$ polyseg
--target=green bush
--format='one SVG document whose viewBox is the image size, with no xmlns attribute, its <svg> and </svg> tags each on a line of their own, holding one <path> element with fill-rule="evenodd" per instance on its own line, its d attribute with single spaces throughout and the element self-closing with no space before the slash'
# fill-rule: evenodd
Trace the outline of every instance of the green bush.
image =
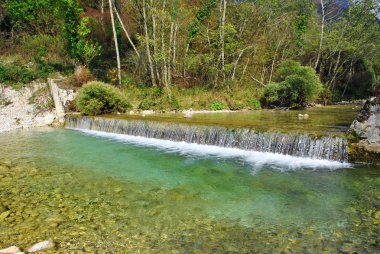
<svg viewBox="0 0 380 254">
<path fill-rule="evenodd" d="M 21 65 L 15 64 L 9 64 L 5 65 L 0 63 L 0 83 L 4 83 L 8 85 L 11 84 L 19 83 L 24 84 L 29 83 L 34 80 L 39 76 L 37 72 Z"/>
<path fill-rule="evenodd" d="M 223 103 L 217 102 L 213 102 L 215 103 L 210 104 L 210 109 L 214 111 L 223 110 L 225 107 Z"/>
<path fill-rule="evenodd" d="M 255 99 L 252 99 L 248 101 L 249 106 L 253 109 L 261 109 L 261 102 L 259 100 Z"/>
<path fill-rule="evenodd" d="M 138 109 L 145 110 L 150 110 L 156 108 L 157 104 L 155 100 L 149 97 L 148 98 L 144 98 L 140 103 L 138 107 Z"/>
<path fill-rule="evenodd" d="M 293 61 L 287 61 L 281 65 L 275 78 L 278 83 L 269 84 L 266 88 L 264 93 L 263 102 L 266 106 L 296 107 L 304 107 L 306 104 L 314 102 L 318 97 L 323 88 L 319 78 L 311 67 L 302 66 L 298 63 Z"/>
<path fill-rule="evenodd" d="M 119 89 L 105 83 L 96 81 L 93 81 L 86 84 L 80 89 L 76 98 L 75 103 L 77 108 L 82 114 L 87 115 L 97 115 L 110 113 L 121 112 L 125 112 L 130 106 L 129 104 L 121 93 Z"/>
</svg>

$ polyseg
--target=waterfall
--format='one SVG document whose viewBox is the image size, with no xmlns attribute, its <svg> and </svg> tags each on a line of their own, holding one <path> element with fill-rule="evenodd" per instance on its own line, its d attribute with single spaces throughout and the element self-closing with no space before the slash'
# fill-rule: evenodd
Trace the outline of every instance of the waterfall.
<svg viewBox="0 0 380 254">
<path fill-rule="evenodd" d="M 151 138 L 181 142 L 195 143 L 200 144 L 243 149 L 256 151 L 282 154 L 306 158 L 333 160 L 343 162 L 347 162 L 347 141 L 345 138 L 329 136 L 317 138 L 312 137 L 306 134 L 300 134 L 302 135 L 265 132 L 257 132 L 253 130 L 243 128 L 235 129 L 229 129 L 224 127 L 206 126 L 167 123 L 151 121 L 133 120 L 118 119 L 98 117 L 82 117 L 70 116 L 66 118 L 66 127 L 70 128 L 91 130 Z"/>
</svg>

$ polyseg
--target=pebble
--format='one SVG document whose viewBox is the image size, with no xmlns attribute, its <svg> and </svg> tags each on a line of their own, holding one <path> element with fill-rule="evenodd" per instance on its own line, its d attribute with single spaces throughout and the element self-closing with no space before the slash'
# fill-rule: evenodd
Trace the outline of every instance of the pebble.
<svg viewBox="0 0 380 254">
<path fill-rule="evenodd" d="M 308 119 L 309 117 L 309 115 L 307 114 L 298 114 L 298 119 Z"/>
<path fill-rule="evenodd" d="M 2 249 L 0 250 L 0 254 L 13 254 L 20 253 L 20 249 L 16 246 L 12 246 L 5 249 Z"/>
<path fill-rule="evenodd" d="M 31 253 L 36 252 L 47 249 L 52 248 L 56 247 L 55 246 L 54 242 L 51 240 L 45 240 L 47 241 L 40 242 L 28 248 L 27 251 Z"/>
</svg>

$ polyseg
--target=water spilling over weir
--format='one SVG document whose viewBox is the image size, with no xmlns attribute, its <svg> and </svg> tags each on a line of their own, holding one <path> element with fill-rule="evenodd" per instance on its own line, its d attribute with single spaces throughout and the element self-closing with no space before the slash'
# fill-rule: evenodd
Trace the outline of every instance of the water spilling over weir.
<svg viewBox="0 0 380 254">
<path fill-rule="evenodd" d="M 230 129 L 223 127 L 189 125 L 136 120 L 117 119 L 97 117 L 83 117 L 69 116 L 66 120 L 66 127 L 71 128 L 97 131 L 135 136 L 180 142 L 194 143 L 204 145 L 210 145 L 229 148 L 235 148 L 260 152 L 274 153 L 306 158 L 332 160 L 342 162 L 347 162 L 347 142 L 346 138 L 328 136 L 328 137 L 315 138 L 305 134 L 300 135 L 264 132 L 263 133 L 248 129 L 241 128 L 237 129 Z"/>
</svg>

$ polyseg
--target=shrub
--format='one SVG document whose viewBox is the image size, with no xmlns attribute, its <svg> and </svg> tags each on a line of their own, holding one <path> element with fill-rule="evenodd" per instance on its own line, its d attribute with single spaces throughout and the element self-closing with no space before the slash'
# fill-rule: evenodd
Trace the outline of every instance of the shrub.
<svg viewBox="0 0 380 254">
<path fill-rule="evenodd" d="M 215 111 L 222 110 L 225 108 L 224 104 L 219 102 L 215 102 L 211 104 L 210 105 L 210 109 Z"/>
<path fill-rule="evenodd" d="M 302 107 L 307 104 L 315 101 L 322 90 L 322 85 L 313 68 L 302 66 L 298 63 L 293 61 L 287 61 L 281 65 L 275 79 L 279 83 L 269 84 L 266 88 L 264 94 L 263 103 L 268 106 L 272 105 L 286 107 Z"/>
<path fill-rule="evenodd" d="M 19 83 L 24 84 L 29 83 L 37 78 L 38 78 L 38 73 L 35 71 L 21 65 L 15 64 L 9 64 L 5 65 L 0 63 L 0 83 L 4 83 L 8 85 L 14 83 Z"/>
<path fill-rule="evenodd" d="M 261 109 L 261 103 L 260 101 L 256 99 L 253 99 L 248 101 L 249 106 L 253 109 Z"/>
<path fill-rule="evenodd" d="M 121 112 L 125 112 L 130 106 L 124 97 L 121 93 L 119 89 L 105 83 L 96 81 L 92 81 L 84 85 L 79 91 L 75 101 L 76 106 L 79 111 L 85 115 L 97 115 L 110 113 Z"/>
<path fill-rule="evenodd" d="M 140 103 L 138 107 L 138 109 L 144 110 L 148 110 L 156 108 L 157 104 L 155 100 L 149 97 L 144 99 L 140 102 Z"/>
</svg>

